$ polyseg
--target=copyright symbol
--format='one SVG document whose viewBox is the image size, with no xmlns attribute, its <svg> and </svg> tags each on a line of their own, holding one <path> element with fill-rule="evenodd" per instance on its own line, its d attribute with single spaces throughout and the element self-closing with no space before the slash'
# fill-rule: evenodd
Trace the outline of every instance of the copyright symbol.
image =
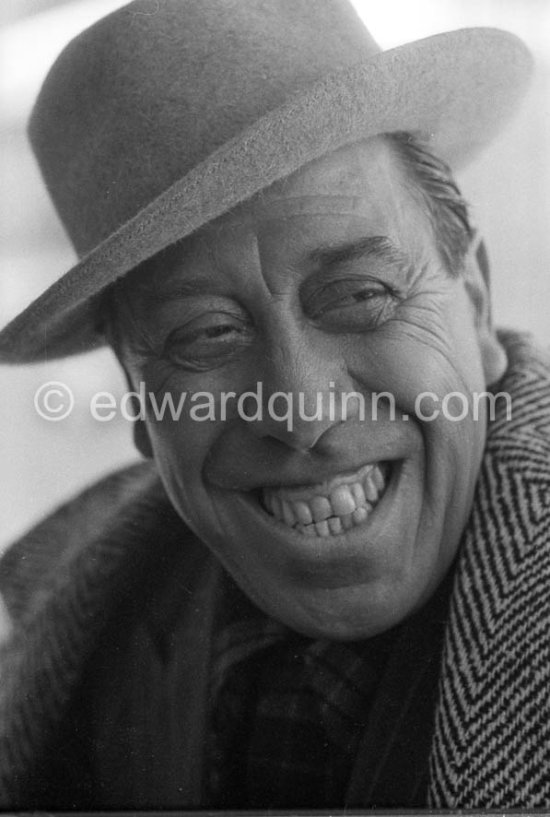
<svg viewBox="0 0 550 817">
<path fill-rule="evenodd" d="M 57 422 L 66 418 L 71 414 L 75 403 L 74 396 L 70 388 L 64 383 L 57 381 L 51 381 L 44 384 L 38 388 L 34 396 L 34 403 L 37 413 L 44 419 L 53 422 Z"/>
</svg>

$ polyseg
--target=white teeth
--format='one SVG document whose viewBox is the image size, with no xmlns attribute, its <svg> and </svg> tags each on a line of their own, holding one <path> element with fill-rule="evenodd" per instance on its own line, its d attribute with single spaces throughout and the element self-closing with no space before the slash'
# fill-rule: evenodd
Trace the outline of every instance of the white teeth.
<svg viewBox="0 0 550 817">
<path fill-rule="evenodd" d="M 375 465 L 371 473 L 371 477 L 379 492 L 381 493 L 383 490 L 385 485 L 385 481 L 384 476 L 380 467 Z"/>
<path fill-rule="evenodd" d="M 315 523 L 315 527 L 318 536 L 324 537 L 329 536 L 330 532 L 328 523 L 325 519 L 324 521 L 318 522 Z"/>
<path fill-rule="evenodd" d="M 296 520 L 293 511 L 288 501 L 282 500 L 282 507 L 283 519 L 285 523 L 291 527 L 295 524 Z"/>
<path fill-rule="evenodd" d="M 331 505 L 328 499 L 325 497 L 315 496 L 310 504 L 312 515 L 315 522 L 319 522 L 329 518 L 333 513 Z"/>
<path fill-rule="evenodd" d="M 308 505 L 304 501 L 294 502 L 294 512 L 298 519 L 300 523 L 304 525 L 311 524 L 313 520 L 312 514 L 310 509 Z"/>
<path fill-rule="evenodd" d="M 275 518 L 304 535 L 311 536 L 326 537 L 339 534 L 365 522 L 385 489 L 386 482 L 383 470 L 378 466 L 369 465 L 361 469 L 354 478 L 350 475 L 336 478 L 317 487 L 318 494 L 314 486 L 310 489 L 298 488 L 265 489 L 263 493 L 264 506 Z M 327 496 L 320 492 L 327 489 Z M 331 482 L 334 487 L 330 488 Z"/>
<path fill-rule="evenodd" d="M 346 485 L 342 485 L 333 490 L 330 496 L 330 501 L 334 513 L 338 516 L 343 516 L 352 513 L 356 506 L 356 503 L 352 495 L 350 488 Z"/>
<path fill-rule="evenodd" d="M 328 526 L 331 534 L 336 535 L 341 533 L 343 529 L 342 526 L 342 522 L 340 518 L 333 516 L 328 521 Z"/>
<path fill-rule="evenodd" d="M 345 531 L 350 530 L 353 526 L 354 528 L 353 514 L 348 514 L 350 515 L 343 516 L 342 519 L 342 526 Z"/>
<path fill-rule="evenodd" d="M 375 485 L 371 480 L 371 475 L 368 475 L 364 481 L 364 487 L 366 499 L 370 502 L 376 502 L 378 495 L 378 491 Z"/>
<path fill-rule="evenodd" d="M 356 507 L 364 505 L 366 500 L 365 494 L 361 483 L 354 483 L 352 486 L 352 491 L 355 499 Z"/>
</svg>

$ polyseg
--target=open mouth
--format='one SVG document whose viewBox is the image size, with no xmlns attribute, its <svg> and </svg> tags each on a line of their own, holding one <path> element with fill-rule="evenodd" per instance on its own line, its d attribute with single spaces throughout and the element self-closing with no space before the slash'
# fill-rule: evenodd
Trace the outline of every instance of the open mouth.
<svg viewBox="0 0 550 817">
<path fill-rule="evenodd" d="M 384 494 L 391 475 L 391 466 L 389 462 L 380 462 L 364 466 L 353 474 L 339 475 L 321 484 L 308 486 L 292 487 L 264 488 L 261 492 L 261 503 L 268 514 L 289 527 L 306 536 L 327 537 L 337 535 L 365 523 Z"/>
</svg>

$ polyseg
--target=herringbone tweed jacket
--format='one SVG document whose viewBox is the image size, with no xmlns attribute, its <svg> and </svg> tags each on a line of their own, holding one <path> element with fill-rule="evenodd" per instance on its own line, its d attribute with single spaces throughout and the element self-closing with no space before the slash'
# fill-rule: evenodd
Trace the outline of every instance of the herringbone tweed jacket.
<svg viewBox="0 0 550 817">
<path fill-rule="evenodd" d="M 504 408 L 491 425 L 471 517 L 461 544 L 442 661 L 430 766 L 430 805 L 436 808 L 550 808 L 550 364 L 523 336 L 506 335 L 510 366 L 498 389 L 512 394 L 512 420 L 506 420 Z M 151 466 L 142 465 L 104 481 L 31 532 L 5 555 L 0 571 L 0 588 L 13 626 L 0 655 L 0 806 L 12 808 L 24 803 L 26 785 L 36 757 L 52 741 L 84 666 L 115 606 L 153 566 L 151 540 L 153 525 L 159 538 L 181 540 L 182 531 Z"/>
</svg>

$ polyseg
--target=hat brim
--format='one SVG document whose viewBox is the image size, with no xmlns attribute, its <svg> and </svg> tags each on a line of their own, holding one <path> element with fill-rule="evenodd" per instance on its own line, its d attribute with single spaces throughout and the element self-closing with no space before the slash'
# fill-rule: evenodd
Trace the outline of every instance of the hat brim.
<svg viewBox="0 0 550 817">
<path fill-rule="evenodd" d="M 45 291 L 0 332 L 0 361 L 7 363 L 35 362 L 88 351 L 106 342 L 97 331 L 97 302 L 105 288 L 146 260 L 306 164 L 345 145 L 385 132 L 410 131 L 428 140 L 434 153 L 456 168 L 464 166 L 494 137 L 515 111 L 531 75 L 532 59 L 524 44 L 514 35 L 497 29 L 478 28 L 445 33 L 387 51 L 299 91 L 285 105 L 273 110 L 221 147 L 124 224 Z"/>
</svg>

